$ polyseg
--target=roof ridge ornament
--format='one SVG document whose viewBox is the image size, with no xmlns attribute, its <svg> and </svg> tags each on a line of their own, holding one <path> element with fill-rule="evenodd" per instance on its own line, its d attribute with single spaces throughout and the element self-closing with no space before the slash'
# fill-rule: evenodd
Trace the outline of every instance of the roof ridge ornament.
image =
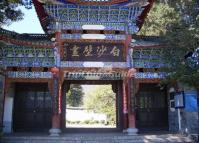
<svg viewBox="0 0 199 143">
<path fill-rule="evenodd" d="M 140 5 L 144 7 L 150 4 L 151 3 L 147 1 L 149 0 L 129 0 L 129 2 L 124 6 L 132 7 L 136 6 L 140 6 Z"/>
<path fill-rule="evenodd" d="M 37 0 L 41 3 L 50 4 L 61 4 L 61 2 L 59 2 L 56 0 Z"/>
<path fill-rule="evenodd" d="M 63 3 L 67 4 L 71 3 L 74 4 L 89 5 L 117 5 L 132 6 L 145 6 L 149 4 L 151 4 L 147 1 L 149 0 L 38 0 L 39 2 L 49 4 L 59 4 Z"/>
</svg>

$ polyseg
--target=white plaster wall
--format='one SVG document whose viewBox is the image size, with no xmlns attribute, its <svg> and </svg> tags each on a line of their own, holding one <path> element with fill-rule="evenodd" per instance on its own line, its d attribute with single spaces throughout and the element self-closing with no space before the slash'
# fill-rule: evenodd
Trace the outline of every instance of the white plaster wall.
<svg viewBox="0 0 199 143">
<path fill-rule="evenodd" d="M 13 97 L 6 97 L 5 100 L 4 112 L 3 125 L 4 126 L 3 131 L 5 133 L 11 133 L 12 131 L 12 117 L 13 103 Z"/>
<path fill-rule="evenodd" d="M 14 97 L 13 99 L 14 95 L 13 97 L 14 93 L 14 89 L 12 86 L 9 90 L 8 94 L 5 96 L 4 109 L 3 124 L 3 132 L 6 133 L 12 133 L 12 123 L 13 117 L 12 119 L 13 111 L 13 103 Z"/>
</svg>

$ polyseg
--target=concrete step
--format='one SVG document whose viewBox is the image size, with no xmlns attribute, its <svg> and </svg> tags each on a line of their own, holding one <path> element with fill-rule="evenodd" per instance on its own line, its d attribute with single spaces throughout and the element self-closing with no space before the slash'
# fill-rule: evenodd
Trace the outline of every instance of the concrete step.
<svg viewBox="0 0 199 143">
<path fill-rule="evenodd" d="M 151 135 L 142 135 L 130 136 L 121 133 L 119 134 L 113 133 L 115 134 L 96 134 L 92 133 L 94 134 L 62 134 L 61 136 L 57 137 L 53 137 L 46 135 L 41 135 L 43 134 L 38 135 L 32 134 L 18 134 L 4 135 L 0 140 L 1 143 L 194 143 L 194 141 L 186 137 L 184 137 L 180 135 L 175 134 Z"/>
</svg>

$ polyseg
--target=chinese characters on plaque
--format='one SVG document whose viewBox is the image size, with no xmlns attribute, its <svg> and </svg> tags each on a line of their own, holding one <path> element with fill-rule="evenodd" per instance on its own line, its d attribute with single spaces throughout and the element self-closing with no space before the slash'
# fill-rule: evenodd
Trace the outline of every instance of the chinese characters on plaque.
<svg viewBox="0 0 199 143">
<path fill-rule="evenodd" d="M 124 45 L 123 44 L 119 44 L 103 43 L 105 44 L 97 43 L 68 43 L 70 44 L 65 44 L 64 49 L 64 56 L 63 60 L 68 61 L 101 61 L 106 62 L 104 61 L 111 62 L 122 62 L 124 61 L 123 52 Z"/>
</svg>

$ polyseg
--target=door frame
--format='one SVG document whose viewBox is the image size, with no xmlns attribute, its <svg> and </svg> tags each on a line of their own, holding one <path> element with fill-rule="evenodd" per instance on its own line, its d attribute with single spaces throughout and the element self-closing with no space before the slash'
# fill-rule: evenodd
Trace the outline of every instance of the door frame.
<svg viewBox="0 0 199 143">
<path fill-rule="evenodd" d="M 124 124 L 123 107 L 123 99 L 122 80 L 65 80 L 62 85 L 62 104 L 61 108 L 62 112 L 61 119 L 61 127 L 63 132 L 73 132 L 77 133 L 88 132 L 119 132 L 123 131 Z M 70 84 L 80 84 L 99 85 L 106 85 L 111 84 L 113 90 L 116 95 L 116 128 L 66 128 L 65 126 L 65 122 L 66 110 L 65 112 L 66 106 L 66 98 L 65 94 L 66 94 L 70 87 Z"/>
</svg>

